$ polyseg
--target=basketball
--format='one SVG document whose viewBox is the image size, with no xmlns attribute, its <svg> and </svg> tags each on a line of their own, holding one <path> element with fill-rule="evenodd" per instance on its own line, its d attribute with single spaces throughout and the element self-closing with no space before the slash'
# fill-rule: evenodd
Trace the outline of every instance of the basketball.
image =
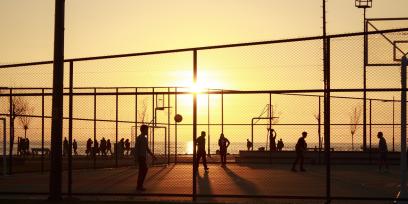
<svg viewBox="0 0 408 204">
<path fill-rule="evenodd" d="M 176 114 L 174 118 L 175 121 L 177 122 L 181 122 L 183 118 L 180 114 Z"/>
</svg>

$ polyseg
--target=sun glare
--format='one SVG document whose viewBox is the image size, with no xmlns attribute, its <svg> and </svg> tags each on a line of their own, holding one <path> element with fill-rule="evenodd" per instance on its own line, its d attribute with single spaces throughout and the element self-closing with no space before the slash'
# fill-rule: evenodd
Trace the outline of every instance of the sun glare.
<svg viewBox="0 0 408 204">
<path fill-rule="evenodd" d="M 186 144 L 186 150 L 185 150 L 187 154 L 193 154 L 193 141 L 187 141 Z"/>
<path fill-rule="evenodd" d="M 194 93 L 200 93 L 206 90 L 206 88 L 202 85 L 196 83 L 196 84 L 191 85 L 190 87 L 190 91 Z"/>
</svg>

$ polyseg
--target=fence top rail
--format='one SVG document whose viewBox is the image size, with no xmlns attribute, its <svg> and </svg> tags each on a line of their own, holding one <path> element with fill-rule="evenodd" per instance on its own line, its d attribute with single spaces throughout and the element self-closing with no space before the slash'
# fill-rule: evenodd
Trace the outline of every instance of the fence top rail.
<svg viewBox="0 0 408 204">
<path fill-rule="evenodd" d="M 204 91 L 196 93 L 201 94 L 218 95 L 222 94 L 226 95 L 243 94 L 270 94 L 291 95 L 296 96 L 319 97 L 323 97 L 323 95 L 318 95 L 315 93 L 322 93 L 326 91 L 323 89 L 295 89 L 293 90 L 220 90 Z M 145 91 L 141 92 L 137 91 L 115 92 L 93 92 L 82 92 L 72 93 L 72 95 L 78 96 L 111 95 L 188 95 L 193 94 L 196 92 L 188 91 Z M 382 88 L 360 89 L 330 89 L 330 92 L 335 93 L 342 93 L 363 92 L 364 90 L 368 92 L 394 92 L 407 91 L 407 89 L 397 88 Z M 50 92 L 44 93 L 37 92 L 33 93 L 0 93 L 0 97 L 19 96 L 50 96 L 53 94 Z M 399 100 L 388 99 L 372 98 L 367 98 L 367 100 L 372 100 L 386 102 L 399 102 Z M 364 99 L 359 97 L 339 96 L 331 96 L 331 98 L 358 99 Z M 70 93 L 66 92 L 62 95 L 70 95 Z"/>
<path fill-rule="evenodd" d="M 72 62 L 87 61 L 105 59 L 119 58 L 140 56 L 149 55 L 154 55 L 163 54 L 184 52 L 197 51 L 228 48 L 261 45 L 273 44 L 284 43 L 305 41 L 316 40 L 320 40 L 326 38 L 333 38 L 352 37 L 356 36 L 377 34 L 386 33 L 403 32 L 408 31 L 408 28 L 401 28 L 397 29 L 391 29 L 375 31 L 338 34 L 322 36 L 315 36 L 295 38 L 275 40 L 250 42 L 244 43 L 228 44 L 208 46 L 196 47 L 176 49 L 155 51 L 144 52 L 123 54 L 111 55 L 99 56 L 78 58 L 66 59 L 65 58 L 64 62 L 74 63 Z M 29 66 L 49 64 L 53 64 L 53 61 L 41 61 L 37 62 L 22 63 L 12 64 L 0 65 L 0 68 L 8 68 Z"/>
<path fill-rule="evenodd" d="M 366 18 L 367 21 L 395 21 L 404 20 L 408 20 L 408 17 L 398 17 L 396 18 Z"/>
</svg>

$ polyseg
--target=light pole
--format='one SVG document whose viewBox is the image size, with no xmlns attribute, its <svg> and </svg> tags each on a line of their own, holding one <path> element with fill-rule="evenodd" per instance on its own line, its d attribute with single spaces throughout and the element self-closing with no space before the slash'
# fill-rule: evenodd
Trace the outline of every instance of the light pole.
<svg viewBox="0 0 408 204">
<path fill-rule="evenodd" d="M 363 151 L 367 151 L 367 146 L 366 142 L 367 138 L 367 132 L 366 128 L 367 124 L 367 96 L 366 87 L 367 89 L 366 82 L 366 67 L 368 60 L 368 54 L 367 50 L 368 44 L 368 38 L 366 33 L 368 29 L 367 30 L 366 15 L 366 9 L 372 7 L 372 0 L 355 0 L 355 6 L 358 8 L 363 8 L 364 10 L 364 16 L 363 21 L 364 29 L 364 50 L 363 71 L 363 90 L 364 88 L 363 95 L 363 145 Z"/>
</svg>

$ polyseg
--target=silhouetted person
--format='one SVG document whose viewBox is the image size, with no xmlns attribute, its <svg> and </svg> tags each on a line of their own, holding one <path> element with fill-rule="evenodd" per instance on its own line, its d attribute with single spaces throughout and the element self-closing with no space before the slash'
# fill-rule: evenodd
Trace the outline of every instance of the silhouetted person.
<svg viewBox="0 0 408 204">
<path fill-rule="evenodd" d="M 92 145 L 93 143 L 90 137 L 87 141 L 86 146 L 86 151 L 85 152 L 87 156 L 92 155 Z"/>
<path fill-rule="evenodd" d="M 74 154 L 77 155 L 78 155 L 77 150 L 78 145 L 76 140 L 74 138 L 73 142 L 73 146 Z"/>
<path fill-rule="evenodd" d="M 200 136 L 196 139 L 197 150 L 196 167 L 197 169 L 195 170 L 198 170 L 200 160 L 202 157 L 204 168 L 204 170 L 207 171 L 210 169 L 207 167 L 206 158 L 205 144 L 205 140 L 206 132 L 204 131 L 202 131 Z"/>
<path fill-rule="evenodd" d="M 277 151 L 282 151 L 283 147 L 284 147 L 284 143 L 283 143 L 282 139 L 280 139 L 277 144 Z"/>
<path fill-rule="evenodd" d="M 305 139 L 307 136 L 307 132 L 302 132 L 302 137 L 299 138 L 297 143 L 295 147 L 296 154 L 296 158 L 294 162 L 292 167 L 292 171 L 296 172 L 296 166 L 299 160 L 300 160 L 300 171 L 307 171 L 303 168 L 304 160 L 304 153 L 306 152 L 307 148 L 307 144 L 305 140 Z"/>
<path fill-rule="evenodd" d="M 227 149 L 230 144 L 230 141 L 225 137 L 223 133 L 222 132 L 218 141 L 218 144 L 220 148 L 221 165 L 221 166 L 225 167 L 226 165 L 226 159 L 227 153 Z"/>
<path fill-rule="evenodd" d="M 101 140 L 100 145 L 100 149 L 101 155 L 106 156 L 106 150 L 107 146 L 105 138 L 103 137 Z"/>
<path fill-rule="evenodd" d="M 276 141 L 275 143 L 276 135 L 277 135 L 275 130 L 274 129 L 270 129 L 269 141 L 270 145 L 270 151 L 275 152 L 276 150 Z"/>
<path fill-rule="evenodd" d="M 112 155 L 112 151 L 111 148 L 112 150 L 110 139 L 108 139 L 106 145 L 106 153 L 110 152 L 111 156 Z"/>
<path fill-rule="evenodd" d="M 123 156 L 124 154 L 124 138 L 122 138 L 119 142 L 117 146 L 118 152 L 120 156 Z"/>
<path fill-rule="evenodd" d="M 378 147 L 379 153 L 379 172 L 381 172 L 382 168 L 382 167 L 384 164 L 387 170 L 388 170 L 387 154 L 388 152 L 387 144 L 382 132 L 378 132 L 377 136 L 379 139 L 379 143 Z"/>
<path fill-rule="evenodd" d="M 69 150 L 68 146 L 68 144 L 69 146 L 68 141 L 66 137 L 64 137 L 63 146 L 63 156 L 67 156 L 69 151 L 68 148 Z"/>
<path fill-rule="evenodd" d="M 247 140 L 247 150 L 250 151 L 251 150 L 253 145 L 251 141 L 250 142 L 248 138 Z"/>
<path fill-rule="evenodd" d="M 95 157 L 98 153 L 99 155 L 99 144 L 97 140 L 95 140 L 94 143 L 94 148 L 93 149 L 94 155 Z"/>
<path fill-rule="evenodd" d="M 125 141 L 125 145 L 126 155 L 129 155 L 130 149 L 130 144 L 129 139 L 126 139 Z"/>
<path fill-rule="evenodd" d="M 143 187 L 143 185 L 148 169 L 146 161 L 147 152 L 148 153 L 155 159 L 155 158 L 148 146 L 147 136 L 148 134 L 148 126 L 143 124 L 140 128 L 141 134 L 137 137 L 136 144 L 136 155 L 139 167 L 138 177 L 137 184 L 137 188 L 135 188 L 139 191 L 143 191 L 147 190 Z"/>
</svg>

